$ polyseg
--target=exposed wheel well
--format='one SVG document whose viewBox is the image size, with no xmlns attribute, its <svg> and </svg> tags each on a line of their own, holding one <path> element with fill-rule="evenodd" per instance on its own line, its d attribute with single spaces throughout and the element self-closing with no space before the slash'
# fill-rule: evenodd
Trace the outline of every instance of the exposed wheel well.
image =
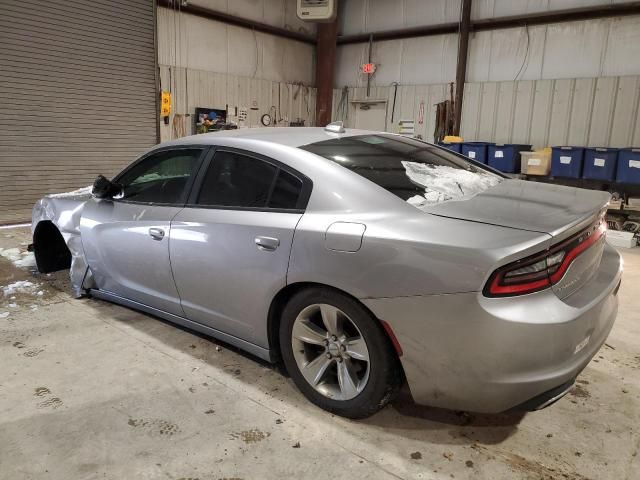
<svg viewBox="0 0 640 480">
<path fill-rule="evenodd" d="M 323 284 L 311 282 L 301 282 L 288 285 L 278 292 L 272 301 L 268 314 L 268 325 L 269 347 L 272 353 L 274 360 L 279 361 L 280 357 L 279 331 L 281 318 L 283 310 L 290 298 L 297 293 L 303 290 L 311 288 L 323 288 L 332 290 L 348 296 L 360 304 L 372 317 L 378 321 L 385 335 L 391 344 L 394 351 L 398 354 L 398 351 L 391 336 L 394 334 L 388 331 L 386 326 L 365 305 L 352 295 L 342 290 Z M 402 369 L 400 362 L 398 363 Z"/>
<path fill-rule="evenodd" d="M 71 254 L 62 235 L 53 222 L 46 220 L 38 223 L 34 231 L 33 237 L 34 247 L 34 253 L 38 270 L 42 273 L 48 273 L 60 270 L 69 269 L 71 265 Z"/>
</svg>

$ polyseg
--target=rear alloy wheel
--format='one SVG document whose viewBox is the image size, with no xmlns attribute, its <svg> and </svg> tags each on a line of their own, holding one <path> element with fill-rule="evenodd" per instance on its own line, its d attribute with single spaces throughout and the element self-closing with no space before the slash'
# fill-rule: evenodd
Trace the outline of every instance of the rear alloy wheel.
<svg viewBox="0 0 640 480">
<path fill-rule="evenodd" d="M 349 418 L 363 418 L 372 414 L 386 404 L 397 390 L 402 378 L 397 359 L 379 323 L 359 304 L 349 297 L 327 289 L 310 289 L 294 296 L 284 310 L 281 326 L 280 341 L 284 363 L 297 386 L 312 402 L 324 409 Z"/>
</svg>

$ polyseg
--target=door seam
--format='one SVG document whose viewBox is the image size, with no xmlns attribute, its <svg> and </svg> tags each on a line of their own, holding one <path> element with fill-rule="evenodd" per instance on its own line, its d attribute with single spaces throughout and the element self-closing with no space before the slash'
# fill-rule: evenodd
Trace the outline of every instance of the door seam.
<svg viewBox="0 0 640 480">
<path fill-rule="evenodd" d="M 173 267 L 173 263 L 171 257 L 171 231 L 173 226 L 173 222 L 176 217 L 186 208 L 182 207 L 169 221 L 169 230 L 167 239 L 168 241 L 168 254 L 171 277 L 178 295 L 180 308 L 184 317 L 187 318 L 184 309 L 181 293 L 177 283 L 175 279 Z"/>
<path fill-rule="evenodd" d="M 300 215 L 300 216 L 294 227 L 293 232 L 288 258 L 286 274 L 285 275 L 285 286 L 289 285 L 289 271 L 291 264 L 291 259 L 293 251 L 293 247 L 295 240 L 295 238 L 299 224 L 304 216 L 304 213 Z"/>
</svg>

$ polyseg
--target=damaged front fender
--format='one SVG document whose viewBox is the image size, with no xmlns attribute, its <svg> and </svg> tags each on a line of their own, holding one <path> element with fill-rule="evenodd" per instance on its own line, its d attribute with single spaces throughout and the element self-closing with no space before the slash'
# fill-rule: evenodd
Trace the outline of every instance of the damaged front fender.
<svg viewBox="0 0 640 480">
<path fill-rule="evenodd" d="M 32 213 L 32 236 L 36 233 L 39 222 L 49 221 L 57 228 L 65 242 L 71 255 L 70 278 L 73 292 L 76 297 L 82 296 L 84 289 L 93 287 L 85 257 L 80 234 L 80 223 L 83 209 L 86 202 L 91 196 L 91 186 L 69 193 L 45 196 L 35 204 Z"/>
</svg>

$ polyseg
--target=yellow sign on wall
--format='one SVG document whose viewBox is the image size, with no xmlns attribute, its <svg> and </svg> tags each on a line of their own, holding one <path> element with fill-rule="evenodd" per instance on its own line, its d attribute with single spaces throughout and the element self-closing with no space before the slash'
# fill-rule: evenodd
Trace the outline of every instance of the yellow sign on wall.
<svg viewBox="0 0 640 480">
<path fill-rule="evenodd" d="M 170 115 L 171 111 L 171 93 L 167 91 L 162 91 L 161 94 L 161 98 L 160 113 L 161 117 L 166 117 Z"/>
</svg>

